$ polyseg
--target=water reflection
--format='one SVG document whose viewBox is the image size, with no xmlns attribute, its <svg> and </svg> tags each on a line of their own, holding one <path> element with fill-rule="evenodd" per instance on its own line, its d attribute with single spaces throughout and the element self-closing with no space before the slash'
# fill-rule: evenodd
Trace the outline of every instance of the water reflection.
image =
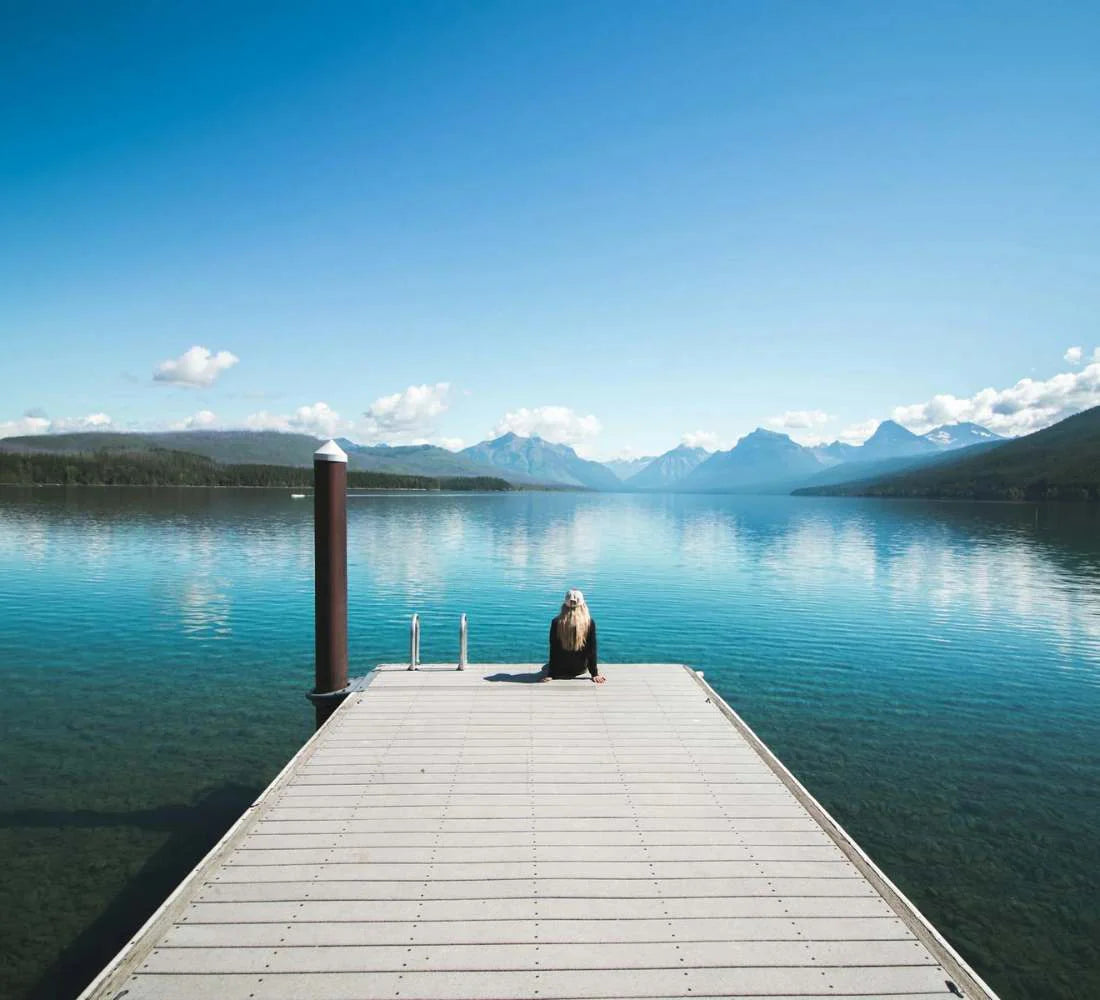
<svg viewBox="0 0 1100 1000">
<path fill-rule="evenodd" d="M 541 618 L 556 592 L 570 585 L 587 586 L 615 629 L 643 607 L 670 626 L 678 615 L 718 614 L 728 620 L 765 600 L 786 611 L 832 605 L 833 614 L 910 613 L 953 633 L 1012 628 L 1043 632 L 1066 654 L 1095 663 L 1100 642 L 1100 568 L 1095 511 L 993 505 L 903 504 L 781 498 L 651 497 L 525 494 L 501 497 L 365 495 L 349 504 L 349 564 L 353 606 L 360 617 L 377 618 L 382 603 L 423 610 L 435 604 L 482 609 L 491 624 L 530 614 Z M 277 491 L 7 490 L 0 500 L 0 562 L 32 589 L 52 580 L 115 582 L 121 591 L 147 580 L 187 635 L 231 635 L 233 583 L 253 588 L 258 601 L 293 600 L 312 586 L 312 509 Z M 665 596 L 655 609 L 650 596 L 655 589 Z M 308 605 L 294 619 L 308 618 Z"/>
<path fill-rule="evenodd" d="M 349 629 L 353 670 L 405 655 L 408 614 L 423 613 L 425 659 L 454 656 L 458 613 L 470 614 L 471 656 L 494 662 L 539 662 L 545 653 L 546 625 L 567 585 L 585 588 L 599 621 L 606 660 L 676 660 L 698 666 L 782 751 L 814 788 L 918 895 L 931 884 L 953 886 L 949 906 L 934 892 L 917 899 L 948 932 L 971 934 L 967 944 L 996 974 L 1044 933 L 1084 955 L 1097 935 L 1100 804 L 1086 793 L 1100 778 L 1100 511 L 1088 508 L 702 496 L 616 496 L 526 493 L 506 496 L 370 495 L 349 502 Z M 278 490 L 0 490 L 0 689 L 19 692 L 21 711 L 5 717 L 0 793 L 9 809 L 51 810 L 72 794 L 91 801 L 122 795 L 124 812 L 156 806 L 185 773 L 206 782 L 253 780 L 236 769 L 248 749 L 276 771 L 297 737 L 268 744 L 309 711 L 301 695 L 312 683 L 313 506 Z M 21 908 L 29 940 L 53 940 L 57 908 Z M 132 760 L 135 739 L 148 746 L 124 789 L 116 781 L 118 759 Z M 229 678 L 248 698 L 248 713 L 224 703 Z M 111 843 L 110 854 L 140 868 L 139 847 Z M 159 707 L 153 724 L 145 713 L 151 690 Z M 111 766 L 92 767 L 93 753 L 110 753 Z M 72 870 L 71 841 L 57 865 Z M 1042 778 L 1024 786 L 1026 767 Z"/>
<path fill-rule="evenodd" d="M 185 586 L 180 596 L 181 619 L 182 633 L 190 639 L 228 639 L 232 633 L 230 618 L 230 606 L 225 581 L 195 580 Z"/>
</svg>

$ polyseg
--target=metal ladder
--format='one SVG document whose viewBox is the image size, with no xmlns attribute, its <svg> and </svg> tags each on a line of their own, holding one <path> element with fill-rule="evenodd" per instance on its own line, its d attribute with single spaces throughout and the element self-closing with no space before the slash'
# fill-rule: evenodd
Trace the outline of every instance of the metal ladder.
<svg viewBox="0 0 1100 1000">
<path fill-rule="evenodd" d="M 408 670 L 418 670 L 420 665 L 420 619 L 418 614 L 414 613 L 411 618 L 410 629 L 410 650 Z M 468 661 L 468 629 L 467 616 L 464 612 L 460 617 L 459 636 L 459 654 L 457 670 L 461 671 L 465 669 Z"/>
</svg>

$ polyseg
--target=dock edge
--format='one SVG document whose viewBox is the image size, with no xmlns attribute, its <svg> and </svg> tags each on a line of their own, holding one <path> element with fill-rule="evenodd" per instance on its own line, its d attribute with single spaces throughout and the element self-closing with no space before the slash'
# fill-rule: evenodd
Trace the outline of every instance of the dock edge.
<svg viewBox="0 0 1100 1000">
<path fill-rule="evenodd" d="M 684 664 L 685 669 L 776 775 L 810 814 L 854 866 L 860 871 L 909 929 L 950 974 L 966 1000 L 999 1000 L 997 995 L 920 911 L 885 874 L 748 725 L 705 680 L 702 673 Z"/>
<path fill-rule="evenodd" d="M 175 916 L 186 906 L 196 882 L 201 885 L 206 873 L 225 855 L 231 852 L 246 835 L 255 821 L 261 806 L 269 796 L 287 782 L 300 760 L 309 755 L 326 730 L 324 725 L 316 730 L 291 758 L 272 781 L 174 890 L 122 947 L 106 967 L 85 987 L 75 1000 L 116 1000 L 125 992 L 122 983 L 154 948 L 161 936 L 153 931 L 174 922 Z M 334 717 L 366 686 L 363 678 L 349 684 L 350 696 L 333 712 Z"/>
</svg>

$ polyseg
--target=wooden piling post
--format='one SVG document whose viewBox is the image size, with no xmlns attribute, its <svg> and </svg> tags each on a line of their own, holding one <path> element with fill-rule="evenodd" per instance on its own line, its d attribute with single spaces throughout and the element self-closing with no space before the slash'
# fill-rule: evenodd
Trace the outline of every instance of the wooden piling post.
<svg viewBox="0 0 1100 1000">
<path fill-rule="evenodd" d="M 321 727 L 346 696 L 348 683 L 347 608 L 347 517 L 346 510 L 347 454 L 331 439 L 314 453 L 315 601 L 315 687 L 308 697 L 315 704 L 317 729 Z"/>
</svg>

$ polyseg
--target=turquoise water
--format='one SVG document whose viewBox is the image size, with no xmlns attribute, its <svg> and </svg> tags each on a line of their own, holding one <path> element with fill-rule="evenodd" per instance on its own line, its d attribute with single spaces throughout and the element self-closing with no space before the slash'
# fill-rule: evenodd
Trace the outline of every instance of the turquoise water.
<svg viewBox="0 0 1100 1000">
<path fill-rule="evenodd" d="M 483 496 L 417 494 L 356 497 L 349 501 L 350 652 L 354 672 L 406 656 L 408 615 L 421 613 L 423 660 L 455 658 L 458 614 L 469 614 L 472 660 L 541 662 L 548 618 L 568 585 L 585 589 L 599 624 L 603 660 L 687 662 L 699 668 L 1005 999 L 1100 997 L 1100 510 L 1085 508 L 817 499 L 543 494 Z M 73 997 L 265 785 L 311 730 L 311 710 L 302 693 L 312 685 L 312 505 L 276 490 L 0 489 L 0 858 L 0 997 Z"/>
</svg>

